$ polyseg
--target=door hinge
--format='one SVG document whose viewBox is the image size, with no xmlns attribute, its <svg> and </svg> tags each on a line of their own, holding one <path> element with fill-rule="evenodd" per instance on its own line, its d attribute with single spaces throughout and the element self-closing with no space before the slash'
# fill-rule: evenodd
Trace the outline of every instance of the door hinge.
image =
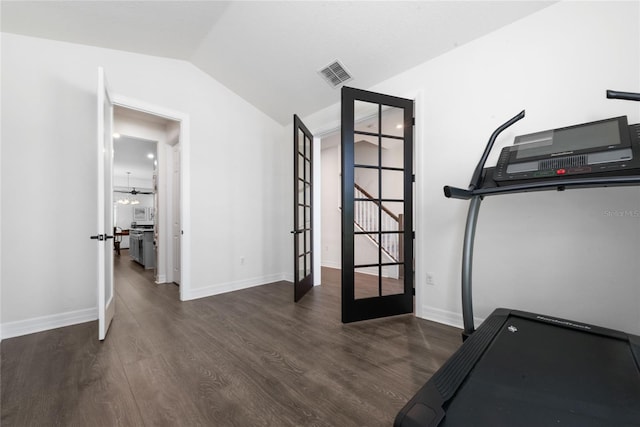
<svg viewBox="0 0 640 427">
<path fill-rule="evenodd" d="M 412 182 L 416 183 L 414 182 L 416 182 L 416 177 L 414 173 L 412 176 Z"/>
<path fill-rule="evenodd" d="M 415 239 L 415 231 L 412 231 L 412 239 Z"/>
<path fill-rule="evenodd" d="M 415 126 L 415 117 L 413 117 L 412 120 L 412 126 Z"/>
</svg>

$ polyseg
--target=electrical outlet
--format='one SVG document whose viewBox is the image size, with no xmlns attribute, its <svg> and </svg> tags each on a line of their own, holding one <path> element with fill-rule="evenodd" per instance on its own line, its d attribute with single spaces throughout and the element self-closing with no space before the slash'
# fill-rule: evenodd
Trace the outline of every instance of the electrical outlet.
<svg viewBox="0 0 640 427">
<path fill-rule="evenodd" d="M 435 286 L 435 282 L 433 274 L 434 273 L 428 272 L 426 274 L 426 284 L 431 286 Z"/>
</svg>

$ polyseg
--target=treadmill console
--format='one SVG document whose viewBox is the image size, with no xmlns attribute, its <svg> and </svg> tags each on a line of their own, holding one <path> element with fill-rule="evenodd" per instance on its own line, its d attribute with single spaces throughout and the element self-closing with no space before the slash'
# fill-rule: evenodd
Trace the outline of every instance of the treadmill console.
<svg viewBox="0 0 640 427">
<path fill-rule="evenodd" d="M 519 136 L 515 138 L 514 145 L 503 149 L 493 173 L 493 179 L 499 185 L 507 185 L 534 180 L 566 178 L 576 176 L 602 176 L 613 172 L 617 175 L 640 174 L 640 125 L 628 125 L 626 115 L 613 118 Z"/>
</svg>

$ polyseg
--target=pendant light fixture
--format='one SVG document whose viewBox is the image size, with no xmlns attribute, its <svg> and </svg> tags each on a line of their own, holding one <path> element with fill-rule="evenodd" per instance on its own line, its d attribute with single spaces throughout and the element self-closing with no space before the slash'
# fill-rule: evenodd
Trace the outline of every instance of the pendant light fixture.
<svg viewBox="0 0 640 427">
<path fill-rule="evenodd" d="M 117 201 L 118 204 L 129 205 L 127 204 L 135 205 L 140 203 L 138 199 L 136 197 L 130 198 L 127 194 L 127 196 L 119 198 Z M 127 174 L 127 183 L 128 193 L 134 194 L 133 193 L 133 191 L 130 186 L 130 176 L 131 172 L 126 172 Z"/>
</svg>

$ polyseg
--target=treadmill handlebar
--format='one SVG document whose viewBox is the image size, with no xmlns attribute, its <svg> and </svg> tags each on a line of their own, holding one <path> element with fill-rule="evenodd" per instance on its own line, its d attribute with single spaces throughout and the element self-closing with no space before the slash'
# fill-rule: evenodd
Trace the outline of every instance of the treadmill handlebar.
<svg viewBox="0 0 640 427">
<path fill-rule="evenodd" d="M 480 187 L 482 178 L 482 173 L 485 164 L 488 158 L 489 154 L 498 135 L 513 124 L 525 117 L 525 110 L 522 111 L 497 128 L 492 134 L 489 140 L 481 158 L 472 176 L 469 186 L 470 191 Z"/>
<path fill-rule="evenodd" d="M 640 93 L 626 92 L 617 91 L 611 90 L 607 90 L 606 93 L 606 97 L 609 99 L 620 99 L 625 100 L 640 101 Z"/>
<path fill-rule="evenodd" d="M 450 198 L 466 200 L 470 199 L 473 196 L 472 191 L 450 186 L 445 186 L 443 187 L 445 197 Z"/>
</svg>

